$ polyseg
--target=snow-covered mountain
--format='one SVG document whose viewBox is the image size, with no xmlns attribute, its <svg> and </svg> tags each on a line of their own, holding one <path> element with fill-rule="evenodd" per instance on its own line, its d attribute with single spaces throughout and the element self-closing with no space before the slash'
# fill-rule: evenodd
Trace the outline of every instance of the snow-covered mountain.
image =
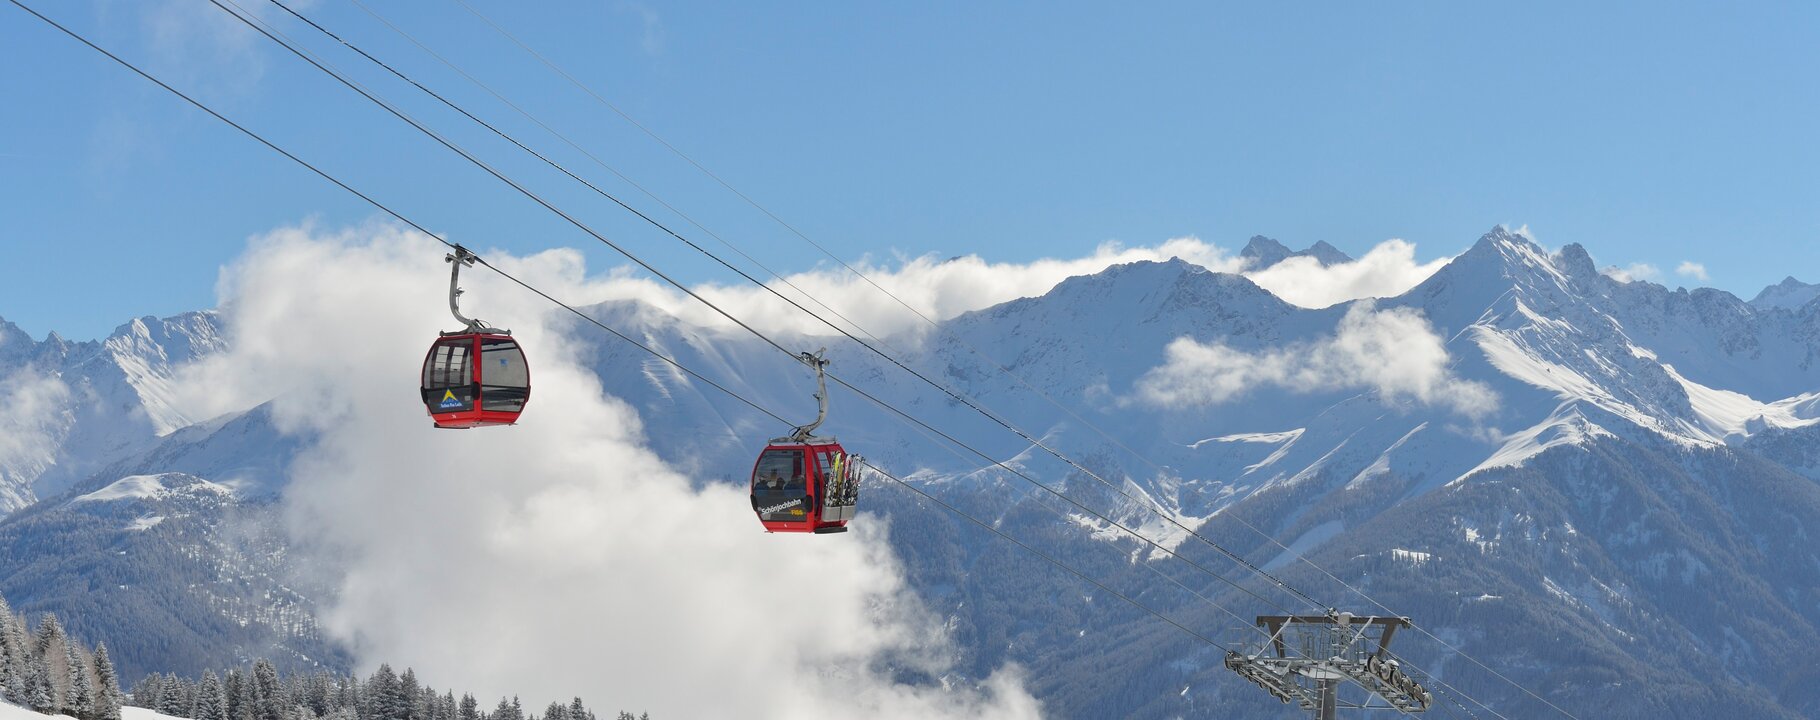
<svg viewBox="0 0 1820 720">
<path fill-rule="evenodd" d="M 12 514 L 0 523 L 0 590 L 23 612 L 58 612 L 77 636 L 105 639 L 128 683 L 151 671 L 196 674 L 207 668 L 265 657 L 286 668 L 345 667 L 349 656 L 317 630 L 313 599 L 323 596 L 317 579 L 291 563 L 273 492 L 278 474 L 262 463 L 296 454 L 297 442 L 274 431 L 263 407 L 170 434 L 152 448 L 108 467 L 77 487 Z"/>
<path fill-rule="evenodd" d="M 1806 305 L 1816 298 L 1820 298 L 1820 285 L 1808 284 L 1789 276 L 1779 283 L 1767 287 L 1751 300 L 1750 304 L 1756 307 L 1765 309 L 1772 308 L 1796 309 Z"/>
<path fill-rule="evenodd" d="M 174 405 L 170 394 L 173 369 L 217 351 L 223 346 L 217 318 L 213 312 L 195 312 L 164 319 L 146 317 L 134 319 L 101 341 L 70 342 L 53 333 L 37 343 L 11 323 L 0 320 L 0 406 L 9 409 L 0 420 L 0 512 L 12 512 L 44 496 L 54 495 L 111 462 L 148 447 L 160 437 L 201 419 L 185 417 Z"/>
<path fill-rule="evenodd" d="M 1284 302 L 1247 279 L 1178 261 L 1133 263 L 1066 280 L 1044 294 L 961 315 L 924 334 L 886 338 L 905 363 L 1044 440 L 1139 500 L 1119 496 L 848 340 L 786 338 L 806 349 L 827 345 L 834 372 L 973 445 L 1237 579 L 1243 573 L 1138 505 L 1147 502 L 1341 609 L 1378 612 L 1372 602 L 1302 561 L 1303 556 L 1448 641 L 1446 646 L 1412 632 L 1397 641 L 1411 658 L 1511 717 L 1548 717 L 1546 707 L 1462 657 L 1456 647 L 1584 717 L 1818 716 L 1820 549 L 1811 539 L 1820 510 L 1820 303 L 1747 302 L 1716 289 L 1680 290 L 1604 276 L 1577 244 L 1552 252 L 1498 227 L 1417 287 L 1397 297 L 1308 310 Z M 925 601 L 947 614 L 976 671 L 1013 659 L 1030 669 L 1047 708 L 1071 717 L 1188 717 L 1217 707 L 1244 717 L 1288 716 L 1173 630 L 1032 563 L 1025 555 L 885 485 L 867 496 L 867 509 L 893 517 L 892 537 Z M 976 458 L 938 445 L 887 412 L 836 388 L 827 430 L 877 462 L 1187 620 L 1219 631 L 1234 623 L 1190 596 L 1161 587 L 1143 564 L 1174 573 L 1244 616 L 1279 611 L 1226 590 Z M 34 515 L 73 513 L 137 539 L 173 524 L 163 504 L 215 496 L 172 489 L 232 485 L 270 496 L 303 440 L 279 433 L 259 410 L 198 425 L 159 415 L 155 382 L 127 380 L 140 433 L 63 494 L 0 524 L 14 534 Z M 635 406 L 660 453 L 706 480 L 739 481 L 756 443 L 784 428 L 611 337 L 575 330 L 606 389 Z M 590 314 L 767 406 L 813 414 L 812 381 L 795 361 L 736 331 L 689 325 L 648 306 L 626 302 L 590 307 Z M 160 335 L 148 328 L 130 358 L 164 358 L 136 377 L 119 355 L 91 352 L 122 377 L 168 378 L 171 365 L 220 347 L 210 315 L 197 315 Z M 7 480 L 40 484 L 105 414 L 74 415 L 45 429 L 37 467 L 15 460 Z M 1245 252 L 1263 266 L 1297 255 L 1344 263 L 1318 248 L 1297 253 L 1260 237 Z M 52 351 L 37 373 L 91 389 L 114 371 L 82 376 Z M 96 492 L 129 509 L 97 516 Z M 9 579 L 7 596 L 28 597 Z"/>
</svg>

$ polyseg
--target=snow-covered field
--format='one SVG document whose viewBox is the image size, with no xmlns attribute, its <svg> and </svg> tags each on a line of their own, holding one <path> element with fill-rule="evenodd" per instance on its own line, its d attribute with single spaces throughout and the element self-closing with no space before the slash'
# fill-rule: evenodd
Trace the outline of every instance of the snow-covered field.
<svg viewBox="0 0 1820 720">
<path fill-rule="evenodd" d="M 64 715 L 49 715 L 36 712 L 30 709 L 6 703 L 0 703 L 0 720 L 76 720 L 70 716 Z M 121 712 L 123 720 L 185 720 L 180 718 L 164 715 L 148 709 L 135 707 L 124 707 Z"/>
</svg>

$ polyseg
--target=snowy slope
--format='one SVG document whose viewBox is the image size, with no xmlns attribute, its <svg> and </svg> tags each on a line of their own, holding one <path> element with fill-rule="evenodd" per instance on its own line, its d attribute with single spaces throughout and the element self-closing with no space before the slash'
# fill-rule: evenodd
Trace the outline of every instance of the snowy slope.
<svg viewBox="0 0 1820 720">
<path fill-rule="evenodd" d="M 1064 282 L 1044 295 L 964 315 L 905 352 L 908 363 L 986 405 L 1182 521 L 1247 548 L 1247 554 L 1340 597 L 1345 589 L 1306 572 L 1295 557 L 1313 556 L 1408 606 L 1451 617 L 1433 594 L 1471 586 L 1482 610 L 1520 608 L 1526 623 L 1572 623 L 1597 661 L 1568 658 L 1499 627 L 1512 667 L 1526 667 L 1523 655 L 1555 659 L 1527 677 L 1594 703 L 1600 691 L 1571 684 L 1576 671 L 1661 688 L 1650 713 L 1749 702 L 1763 718 L 1812 714 L 1812 696 L 1743 689 L 1754 673 L 1781 672 L 1743 638 L 1763 628 L 1710 632 L 1729 615 L 1768 615 L 1788 622 L 1761 641 L 1789 653 L 1820 636 L 1793 608 L 1810 606 L 1817 579 L 1765 562 L 1766 553 L 1812 557 L 1813 546 L 1792 540 L 1820 522 L 1814 487 L 1791 480 L 1820 464 L 1799 440 L 1814 437 L 1820 376 L 1820 308 L 1764 311 L 1718 290 L 1677 290 L 1602 276 L 1578 245 L 1552 252 L 1500 227 L 1410 293 L 1375 305 L 1418 312 L 1446 342 L 1452 374 L 1493 390 L 1499 405 L 1483 417 L 1358 387 L 1253 387 L 1232 402 L 1166 409 L 1130 402 L 1138 378 L 1165 361 L 1163 348 L 1181 337 L 1255 354 L 1312 346 L 1335 335 L 1352 307 L 1307 310 L 1286 305 L 1246 280 L 1178 262 L 1132 264 Z M 1042 479 L 1058 482 L 1171 544 L 1183 540 L 1149 515 L 850 344 L 834 343 L 835 370 Z M 902 472 L 983 504 L 1037 502 L 1005 474 L 937 447 L 885 415 L 837 392 L 832 431 Z M 612 390 L 643 408 L 658 444 L 701 443 L 700 418 L 720 417 L 725 438 L 739 438 L 757 419 L 684 381 L 627 372 L 640 358 L 602 345 L 599 368 Z M 641 314 L 645 335 L 769 402 L 806 406 L 807 384 L 797 369 L 737 336 L 705 334 Z M 1074 543 L 1136 547 L 1108 528 L 1076 514 Z M 1054 515 L 1002 509 L 1008 526 L 1047 534 Z M 748 447 L 729 441 L 718 455 L 687 450 L 710 467 L 738 467 Z M 1718 569 L 1743 591 L 1695 597 L 1687 590 Z M 1715 690 L 1680 687 L 1669 669 L 1733 677 Z M 1290 547 L 1287 551 L 1220 520 L 1223 513 L 1240 513 Z M 1061 706 L 1113 711 L 1064 692 Z M 1435 577 L 1470 569 L 1472 581 L 1436 583 Z M 1492 612 L 1454 631 L 1498 625 Z M 1506 651 L 1482 636 L 1474 654 Z M 1753 528 L 1764 522 L 1795 529 L 1766 534 Z M 1782 455 L 1753 452 L 1776 439 Z M 1061 673 L 1075 660 L 1048 656 Z"/>
<path fill-rule="evenodd" d="M 1820 645 L 1813 620 L 1820 566 L 1810 534 L 1820 522 L 1820 304 L 1746 303 L 1722 291 L 1678 290 L 1603 276 L 1577 244 L 1553 252 L 1500 227 L 1402 297 L 1311 310 L 1290 305 L 1246 279 L 1177 260 L 1128 264 L 1062 282 L 1045 294 L 962 315 L 927 334 L 885 339 L 906 364 L 1041 438 L 1134 497 L 1128 501 L 844 338 L 780 337 L 788 346 L 828 347 L 834 372 L 987 453 L 1186 552 L 1197 545 L 1140 506 L 1150 504 L 1339 605 L 1365 603 L 1299 560 L 1307 556 L 1537 686 L 1600 717 L 1700 716 L 1742 706 L 1751 717 L 1820 716 L 1814 680 L 1775 662 Z M 183 526 L 202 533 L 221 517 L 144 504 L 271 497 L 282 490 L 284 466 L 307 441 L 277 432 L 262 408 L 196 425 L 167 411 L 169 368 L 221 346 L 207 315 L 176 323 L 131 325 L 87 352 L 54 338 L 27 346 L 0 326 L 0 358 L 13 353 L 74 388 L 114 387 L 111 401 L 134 409 L 127 447 L 94 449 L 106 419 L 64 399 L 43 433 L 52 440 L 0 461 L 15 495 L 88 455 L 90 471 L 50 504 L 0 524 L 3 533 L 55 512 L 79 515 L 114 536 L 145 543 Z M 868 497 L 869 511 L 891 514 L 900 555 L 931 606 L 948 613 L 977 670 L 1014 659 L 1045 679 L 1044 704 L 1072 717 L 1204 715 L 1215 702 L 1247 717 L 1281 717 L 1166 629 L 1084 594 L 992 540 L 881 487 Z M 1165 562 L 1106 525 L 1042 496 L 988 462 L 938 443 L 843 389 L 832 388 L 833 412 L 823 430 L 897 472 L 1129 588 L 1154 588 L 1138 562 Z M 584 356 L 608 391 L 636 407 L 657 450 L 706 481 L 740 482 L 756 442 L 786 429 L 620 342 L 580 328 Z M 796 362 L 737 332 L 693 326 L 629 301 L 589 307 L 587 312 L 769 407 L 811 418 L 813 382 Z M 1303 360 L 1337 344 L 1351 323 L 1381 312 L 1420 319 L 1440 339 L 1448 388 L 1482 388 L 1496 403 L 1473 413 L 1446 394 L 1424 395 L 1378 380 L 1336 381 Z M 1298 363 L 1302 373 L 1248 383 L 1227 398 L 1169 405 L 1146 402 L 1140 389 L 1181 341 L 1214 348 L 1251 368 Z M 1525 697 L 1417 637 L 1410 650 L 1521 717 L 1540 716 Z M 261 555 L 215 544 L 202 553 L 221 578 L 259 577 Z M 1113 645 L 1087 644 L 1031 617 L 1065 617 Z M 54 587 L 72 568 L 39 566 L 30 583 Z M 1195 619 L 1206 608 L 1167 593 L 1153 597 Z M 1626 715 L 1613 701 L 1641 686 L 1649 697 Z M 104 374 L 82 375 L 64 359 L 85 353 Z M 1248 257 L 1273 258 L 1280 244 L 1256 241 Z M 1367 352 L 1401 362 L 1408 348 L 1392 345 Z M 1249 599 L 1220 596 L 1242 614 L 1257 611 Z M 265 627 L 301 632 L 308 628 L 279 618 Z M 1270 533 L 1266 540 L 1229 519 L 1235 516 Z M 1553 639 L 1565 632 L 1580 640 L 1568 651 Z M 186 587 L 162 588 L 177 603 Z M 1128 660 L 1107 669 L 1108 651 Z"/>
<path fill-rule="evenodd" d="M 70 715 L 51 715 L 36 712 L 30 709 L 7 703 L 0 702 L 0 720 L 75 720 Z M 132 707 L 123 707 L 121 710 L 122 720 L 184 720 L 176 717 L 161 714 L 144 708 Z"/>
<path fill-rule="evenodd" d="M 122 325 L 105 340 L 73 343 L 53 334 L 37 343 L 13 325 L 0 320 L 0 406 L 10 410 L 0 424 L 0 462 L 0 513 L 15 511 L 39 497 L 54 495 L 109 463 L 151 446 L 157 438 L 199 420 L 186 417 L 172 405 L 171 385 L 175 368 L 219 350 L 224 342 L 213 312 L 198 312 L 162 319 L 144 317 Z"/>
<path fill-rule="evenodd" d="M 1804 283 L 1791 276 L 1775 285 L 1768 286 L 1750 301 L 1751 305 L 1762 309 L 1779 308 L 1794 310 L 1804 306 L 1820 296 L 1820 285 Z"/>
<path fill-rule="evenodd" d="M 277 520 L 278 508 L 267 499 L 243 497 L 232 487 L 181 471 L 102 476 L 61 496 L 43 501 L 0 521 L 0 591 L 22 612 L 55 611 L 75 634 L 106 640 L 127 683 L 153 670 L 194 675 L 209 667 L 266 657 L 285 668 L 313 668 L 323 661 L 334 667 L 346 661 L 344 651 L 331 645 L 318 630 L 311 601 L 324 591 L 287 564 L 287 542 Z"/>
</svg>

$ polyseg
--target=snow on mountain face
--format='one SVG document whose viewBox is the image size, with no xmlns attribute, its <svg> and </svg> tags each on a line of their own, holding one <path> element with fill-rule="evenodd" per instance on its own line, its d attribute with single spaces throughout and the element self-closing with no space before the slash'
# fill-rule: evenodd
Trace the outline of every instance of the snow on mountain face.
<svg viewBox="0 0 1820 720">
<path fill-rule="evenodd" d="M 70 504 L 132 500 L 165 500 L 179 493 L 194 493 L 199 492 L 231 495 L 232 491 L 224 486 L 177 473 L 163 473 L 156 475 L 136 475 L 123 478 L 98 490 L 80 495 L 70 500 Z"/>
<path fill-rule="evenodd" d="M 0 421 L 0 512 L 11 512 L 43 496 L 56 493 L 108 463 L 149 446 L 157 437 L 194 423 L 175 407 L 171 393 L 175 369 L 219 350 L 225 345 L 214 313 L 198 311 L 164 319 L 140 318 L 123 325 L 103 341 L 71 343 L 53 333 L 42 342 L 35 342 L 11 324 L 0 321 L 0 406 L 9 410 Z"/>
<path fill-rule="evenodd" d="M 1820 386 L 1820 367 L 1811 361 L 1820 351 L 1820 337 L 1797 316 L 1759 312 L 1726 293 L 1710 290 L 1674 291 L 1646 282 L 1623 283 L 1595 272 L 1585 250 L 1572 244 L 1553 257 L 1519 236 L 1496 231 L 1404 299 L 1421 302 L 1438 323 L 1471 339 L 1491 365 L 1504 375 L 1553 395 L 1555 400 L 1590 405 L 1623 418 L 1638 427 L 1688 442 L 1716 443 L 1766 427 L 1792 427 L 1812 422 L 1779 408 L 1777 404 Z"/>
<path fill-rule="evenodd" d="M 1673 688 L 1671 667 L 1720 678 L 1681 704 L 1696 714 L 1750 693 L 1778 697 L 1744 679 L 1765 666 L 1745 641 L 1752 627 L 1715 635 L 1683 618 L 1778 617 L 1815 603 L 1807 574 L 1775 572 L 1762 558 L 1772 550 L 1804 563 L 1803 527 L 1820 527 L 1810 483 L 1820 472 L 1820 304 L 1775 310 L 1711 290 L 1683 291 L 1604 277 L 1577 244 L 1552 253 L 1499 227 L 1416 288 L 1396 298 L 1310 310 L 1287 304 L 1247 279 L 1177 261 L 1133 263 L 1065 281 L 1046 293 L 959 316 L 924 337 L 892 338 L 905 362 L 1068 454 L 1139 500 L 1123 499 L 849 341 L 780 337 L 806 349 L 828 344 L 836 374 L 1177 548 L 1187 539 L 1136 504 L 1153 502 L 1173 517 L 1304 583 L 1324 599 L 1357 600 L 1299 564 L 1308 556 L 1398 608 L 1415 607 L 1458 643 L 1551 695 L 1602 708 L 1625 687 Z M 1086 603 L 1066 580 L 1042 579 L 1008 597 L 1003 573 L 972 572 L 939 559 L 992 557 L 992 539 L 930 529 L 897 539 L 918 587 L 978 640 L 979 668 L 1014 658 L 1042 676 L 1093 679 L 1116 691 L 1073 694 L 1066 687 L 1043 699 L 1065 715 L 1154 717 L 1194 714 L 1192 696 L 1136 710 L 1104 700 L 1158 678 L 1226 689 L 1229 674 L 1137 620 Z M 1449 377 L 1490 389 L 1497 406 L 1485 412 L 1376 387 L 1267 383 L 1199 404 L 1163 407 L 1141 401 L 1139 380 L 1168 361 L 1168 347 L 1182 339 L 1264 360 L 1344 341 L 1347 319 L 1367 310 L 1420 318 L 1439 339 Z M 858 452 L 1021 533 L 1042 534 L 1078 558 L 1114 557 L 1098 569 L 1116 575 L 1135 559 L 1164 562 L 1096 520 L 1050 514 L 1019 480 L 973 456 L 950 454 L 885 412 L 836 387 L 827 430 Z M 575 333 L 607 391 L 637 408 L 658 451 L 705 480 L 741 481 L 755 442 L 785 428 L 637 351 L 580 327 Z M 281 435 L 258 410 L 175 431 L 106 465 L 59 513 L 164 499 L 172 471 L 273 491 L 301 441 Z M 771 408 L 813 416 L 812 380 L 795 362 L 736 332 L 688 326 L 646 306 L 613 302 L 587 311 Z M 111 360 L 143 409 L 148 437 L 159 432 L 156 378 L 215 334 L 157 333 L 149 323 L 143 334 L 124 326 L 120 346 L 149 369 Z M 1108 673 L 1093 647 L 1026 634 L 1004 641 L 1020 619 L 994 617 L 990 597 L 1023 607 L 1039 596 L 1118 648 L 1149 647 L 1128 669 Z M 153 539 L 201 516 L 148 508 L 110 518 L 109 531 Z M 1508 628 L 1513 613 L 1532 625 L 1569 627 L 1586 641 L 1572 658 Z M 903 527 L 940 527 L 941 518 L 881 491 L 867 506 Z M 1406 640 L 1424 661 L 1471 680 L 1473 670 L 1417 638 Z M 1797 618 L 1762 647 L 1793 648 L 1820 635 Z M 1802 714 L 1802 698 L 1789 694 L 1752 709 L 1765 718 Z M 1488 679 L 1475 687 L 1506 708 L 1528 709 L 1523 698 Z M 1701 594 L 1689 590 L 1716 573 L 1747 589 Z M 1269 531 L 1288 551 L 1233 526 L 1230 514 Z M 52 337 L 29 351 L 66 356 L 80 348 Z M 0 324 L 0 358 L 22 346 Z M 1387 343 L 1369 351 L 1397 362 L 1402 346 Z M 1247 694 L 1216 695 L 1245 709 Z"/>
<path fill-rule="evenodd" d="M 1807 305 L 1820 296 L 1820 284 L 1806 284 L 1791 276 L 1775 285 L 1768 286 L 1750 301 L 1750 305 L 1762 309 L 1780 308 L 1794 310 Z"/>
<path fill-rule="evenodd" d="M 127 682 L 149 672 L 178 672 L 191 677 L 205 669 L 265 656 L 293 670 L 346 664 L 346 655 L 317 629 L 313 600 L 322 590 L 290 564 L 288 546 L 277 517 L 279 509 L 266 498 L 244 499 L 225 485 L 180 471 L 124 475 L 101 474 L 59 497 L 47 499 L 0 521 L 0 591 L 21 611 L 55 610 L 78 635 L 107 642 Z"/>
</svg>

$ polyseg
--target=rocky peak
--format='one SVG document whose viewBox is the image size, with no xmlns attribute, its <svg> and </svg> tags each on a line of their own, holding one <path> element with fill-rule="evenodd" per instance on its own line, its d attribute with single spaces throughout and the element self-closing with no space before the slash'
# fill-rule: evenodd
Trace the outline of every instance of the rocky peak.
<svg viewBox="0 0 1820 720">
<path fill-rule="evenodd" d="M 1323 266 L 1328 266 L 1352 262 L 1353 258 L 1325 241 L 1319 241 L 1305 250 L 1293 251 L 1279 241 L 1260 235 L 1252 237 L 1239 256 L 1246 260 L 1250 269 L 1261 269 L 1269 267 L 1293 257 L 1312 257 Z"/>
<path fill-rule="evenodd" d="M 1820 296 L 1820 285 L 1804 283 L 1790 276 L 1779 283 L 1765 288 L 1749 304 L 1760 309 L 1781 308 L 1793 310 L 1808 304 Z"/>
<path fill-rule="evenodd" d="M 1560 268 L 1568 275 L 1577 280 L 1584 281 L 1599 277 L 1599 272 L 1595 263 L 1584 247 L 1577 243 L 1571 243 L 1561 249 L 1557 256 Z"/>
<path fill-rule="evenodd" d="M 1260 235 L 1252 237 L 1240 253 L 1240 257 L 1248 261 L 1247 265 L 1252 268 L 1264 268 L 1274 265 L 1291 256 L 1293 252 L 1288 247 L 1273 239 Z"/>
</svg>

